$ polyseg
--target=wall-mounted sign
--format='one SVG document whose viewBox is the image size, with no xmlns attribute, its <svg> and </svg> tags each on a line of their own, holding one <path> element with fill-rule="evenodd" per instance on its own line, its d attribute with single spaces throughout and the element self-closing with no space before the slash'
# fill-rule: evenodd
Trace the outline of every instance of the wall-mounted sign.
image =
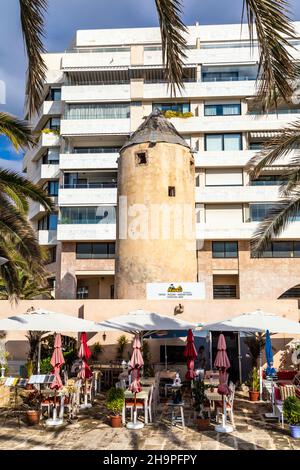
<svg viewBox="0 0 300 470">
<path fill-rule="evenodd" d="M 192 283 L 184 282 L 180 283 L 147 283 L 146 289 L 147 293 L 147 299 L 152 300 L 170 300 L 174 299 L 195 300 L 201 300 L 205 299 L 205 287 L 204 282 Z"/>
</svg>

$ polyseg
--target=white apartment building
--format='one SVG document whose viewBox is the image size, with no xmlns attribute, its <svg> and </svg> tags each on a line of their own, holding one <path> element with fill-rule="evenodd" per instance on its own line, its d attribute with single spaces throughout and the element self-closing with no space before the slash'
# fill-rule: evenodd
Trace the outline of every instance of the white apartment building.
<svg viewBox="0 0 300 470">
<path fill-rule="evenodd" d="M 259 221 L 263 219 L 267 211 L 279 198 L 279 184 L 288 163 L 288 157 L 268 168 L 257 180 L 250 180 L 245 168 L 248 161 L 261 147 L 262 143 L 299 116 L 300 104 L 283 103 L 278 111 L 264 115 L 254 100 L 258 62 L 258 45 L 251 48 L 247 28 L 236 25 L 189 26 L 187 38 L 188 47 L 184 73 L 184 92 L 171 98 L 164 76 L 159 28 L 78 30 L 72 47 L 64 52 L 45 54 L 45 60 L 48 68 L 44 102 L 39 113 L 32 122 L 35 131 L 41 131 L 39 145 L 24 156 L 24 167 L 29 179 L 44 186 L 57 205 L 54 214 L 46 214 L 38 203 L 31 204 L 29 217 L 37 232 L 40 244 L 49 247 L 49 271 L 57 299 L 114 299 L 117 190 L 119 150 L 131 134 L 155 108 L 187 113 L 189 117 L 175 117 L 170 120 L 194 151 L 196 171 L 195 187 L 197 238 L 205 240 L 197 251 L 198 280 L 205 283 L 206 300 L 235 298 L 241 301 L 258 298 L 276 300 L 282 296 L 299 297 L 300 218 L 289 226 L 279 240 L 273 242 L 263 258 L 253 259 L 249 250 L 249 241 Z M 296 61 L 300 58 L 300 23 L 295 23 L 299 38 L 291 41 L 291 49 Z"/>
</svg>

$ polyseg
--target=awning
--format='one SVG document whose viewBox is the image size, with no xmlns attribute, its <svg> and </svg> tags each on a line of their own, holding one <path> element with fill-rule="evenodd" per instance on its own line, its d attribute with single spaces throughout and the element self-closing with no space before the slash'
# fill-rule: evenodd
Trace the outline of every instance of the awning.
<svg viewBox="0 0 300 470">
<path fill-rule="evenodd" d="M 263 131 L 261 132 L 250 132 L 250 138 L 257 139 L 266 139 L 275 137 L 280 133 L 276 131 Z"/>
</svg>

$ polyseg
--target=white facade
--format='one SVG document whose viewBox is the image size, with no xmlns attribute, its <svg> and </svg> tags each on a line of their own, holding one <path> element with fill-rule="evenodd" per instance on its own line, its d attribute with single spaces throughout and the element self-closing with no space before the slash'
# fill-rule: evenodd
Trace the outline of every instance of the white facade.
<svg viewBox="0 0 300 470">
<path fill-rule="evenodd" d="M 244 166 L 259 151 L 259 147 L 265 139 L 299 117 L 300 106 L 282 106 L 278 114 L 262 115 L 251 100 L 255 94 L 258 57 L 258 47 L 251 49 L 246 26 L 241 30 L 239 25 L 220 25 L 216 26 L 192 26 L 188 28 L 187 42 L 189 46 L 185 68 L 187 78 L 183 92 L 175 98 L 171 98 L 163 78 L 161 47 L 159 28 L 100 30 L 77 31 L 73 49 L 57 54 L 46 54 L 45 59 L 48 69 L 45 87 L 45 101 L 38 116 L 32 120 L 35 130 L 46 128 L 54 131 L 42 133 L 38 146 L 28 152 L 23 159 L 29 179 L 46 185 L 52 181 L 52 196 L 58 196 L 58 228 L 43 226 L 39 238 L 41 244 L 48 245 L 79 241 L 83 242 L 114 241 L 116 236 L 116 225 L 91 223 L 90 216 L 83 216 L 81 221 L 61 217 L 61 208 L 85 208 L 97 206 L 117 206 L 116 178 L 118 150 L 156 104 L 177 106 L 178 110 L 191 111 L 192 117 L 172 119 L 173 124 L 191 145 L 195 157 L 196 173 L 195 190 L 196 194 L 197 236 L 206 240 L 235 240 L 250 239 L 258 221 L 251 218 L 251 204 L 275 204 L 279 199 L 279 187 L 280 177 L 290 157 L 285 158 L 266 172 L 271 178 L 251 183 Z M 38 221 L 46 215 L 39 204 L 33 204 L 28 215 L 38 230 Z M 294 222 L 281 238 L 299 240 L 298 222 Z M 291 51 L 296 60 L 300 58 L 300 39 L 295 39 Z M 295 23 L 296 28 L 300 35 L 300 23 Z"/>
</svg>

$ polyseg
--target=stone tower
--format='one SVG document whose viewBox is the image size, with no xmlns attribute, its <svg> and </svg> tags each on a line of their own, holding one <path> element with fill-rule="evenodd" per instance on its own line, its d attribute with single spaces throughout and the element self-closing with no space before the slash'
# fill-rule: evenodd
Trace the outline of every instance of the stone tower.
<svg viewBox="0 0 300 470">
<path fill-rule="evenodd" d="M 164 117 L 160 111 L 156 110 L 150 114 L 122 148 L 118 162 L 118 198 L 115 297 L 119 299 L 146 299 L 146 287 L 148 283 L 196 282 L 197 275 L 195 224 L 195 171 L 194 158 L 187 143 L 179 134 L 169 120 Z"/>
</svg>

